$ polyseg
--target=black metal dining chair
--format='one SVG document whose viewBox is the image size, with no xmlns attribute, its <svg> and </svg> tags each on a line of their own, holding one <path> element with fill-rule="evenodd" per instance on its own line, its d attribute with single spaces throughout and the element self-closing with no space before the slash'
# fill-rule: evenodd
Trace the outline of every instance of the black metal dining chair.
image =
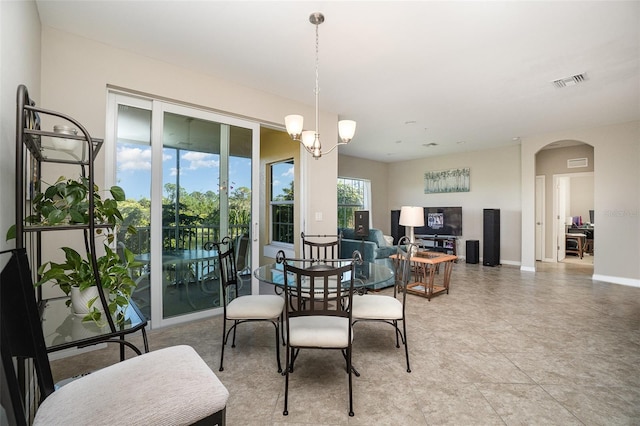
<svg viewBox="0 0 640 426">
<path fill-rule="evenodd" d="M 279 346 L 280 334 L 280 324 L 285 303 L 285 299 L 278 295 L 239 295 L 239 281 L 233 240 L 226 236 L 221 242 L 214 244 L 218 252 L 218 261 L 222 292 L 223 319 L 222 342 L 219 371 L 223 371 L 224 354 L 226 345 L 233 330 L 233 338 L 231 347 L 235 348 L 237 326 L 243 323 L 263 321 L 272 323 L 275 329 L 275 341 L 278 372 L 282 371 Z M 227 321 L 233 322 L 231 326 L 227 331 Z"/>
<path fill-rule="evenodd" d="M 418 248 L 415 244 L 411 244 L 407 237 L 402 237 L 397 246 L 397 256 L 394 261 L 395 284 L 393 290 L 393 296 L 367 293 L 353 297 L 353 324 L 362 321 L 375 321 L 385 323 L 394 327 L 396 336 L 396 347 L 399 348 L 401 340 L 405 348 L 407 372 L 411 372 L 410 366 L 406 324 L 406 288 L 411 275 L 411 268 L 410 253 Z M 398 327 L 400 321 L 402 325 L 402 330 Z"/>
<path fill-rule="evenodd" d="M 342 234 L 332 235 L 319 234 L 317 235 L 308 235 L 303 232 L 301 233 L 302 245 L 302 258 L 319 260 L 326 259 L 339 259 L 342 239 Z"/>
<path fill-rule="evenodd" d="M 294 371 L 294 364 L 301 349 L 329 349 L 340 350 L 345 358 L 349 392 L 349 415 L 353 416 L 352 369 L 352 343 L 353 339 L 351 306 L 353 295 L 355 268 L 355 261 L 335 260 L 324 259 L 322 263 L 304 267 L 306 262 L 297 261 L 299 268 L 285 258 L 281 250 L 278 254 L 278 262 L 283 263 L 285 280 L 292 280 L 284 285 L 285 297 L 291 305 L 285 312 L 286 346 L 284 415 L 288 415 L 289 390 L 289 377 Z M 299 296 L 305 294 L 304 298 Z"/>
</svg>

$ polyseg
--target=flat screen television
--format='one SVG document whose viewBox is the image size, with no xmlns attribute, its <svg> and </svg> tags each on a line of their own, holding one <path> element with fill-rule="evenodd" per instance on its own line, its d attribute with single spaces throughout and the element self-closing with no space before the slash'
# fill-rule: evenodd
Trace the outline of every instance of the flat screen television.
<svg viewBox="0 0 640 426">
<path fill-rule="evenodd" d="M 445 236 L 462 236 L 462 207 L 424 207 L 424 226 L 414 228 L 414 234 L 418 236 L 423 235 L 436 236 L 434 235 Z"/>
</svg>

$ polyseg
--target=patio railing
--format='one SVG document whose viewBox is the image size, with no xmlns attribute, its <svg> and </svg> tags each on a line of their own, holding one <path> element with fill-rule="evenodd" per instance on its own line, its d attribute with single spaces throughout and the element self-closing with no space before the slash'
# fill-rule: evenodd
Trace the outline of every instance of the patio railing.
<svg viewBox="0 0 640 426">
<path fill-rule="evenodd" d="M 220 227 L 216 225 L 202 225 L 200 226 L 182 226 L 178 227 L 172 226 L 163 227 L 162 234 L 162 243 L 163 251 L 182 249 L 201 249 L 207 241 L 217 242 L 227 235 L 220 236 Z M 137 233 L 134 235 L 127 235 L 124 240 L 126 247 L 136 254 L 146 253 L 150 253 L 150 245 L 152 236 L 149 227 L 136 227 Z M 228 235 L 233 239 L 238 236 L 249 233 L 249 224 L 243 224 L 241 225 L 229 225 L 229 230 Z"/>
</svg>

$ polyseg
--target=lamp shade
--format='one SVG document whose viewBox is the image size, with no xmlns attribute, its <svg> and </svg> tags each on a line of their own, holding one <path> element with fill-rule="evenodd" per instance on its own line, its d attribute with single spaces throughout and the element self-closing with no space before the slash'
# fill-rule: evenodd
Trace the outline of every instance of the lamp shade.
<svg viewBox="0 0 640 426">
<path fill-rule="evenodd" d="M 304 145 L 308 148 L 310 148 L 313 146 L 315 141 L 316 135 L 315 131 L 303 131 L 301 136 L 301 140 Z"/>
<path fill-rule="evenodd" d="M 339 136 L 343 143 L 348 143 L 353 137 L 355 133 L 356 127 L 356 122 L 352 120 L 342 120 L 338 122 Z"/>
<path fill-rule="evenodd" d="M 303 120 L 304 122 L 303 116 L 299 115 L 287 115 L 285 118 L 285 124 L 287 132 L 294 138 L 299 138 L 303 128 Z"/>
<path fill-rule="evenodd" d="M 402 226 L 406 226 L 417 227 L 424 226 L 424 207 L 402 206 L 401 209 L 399 223 Z"/>
</svg>

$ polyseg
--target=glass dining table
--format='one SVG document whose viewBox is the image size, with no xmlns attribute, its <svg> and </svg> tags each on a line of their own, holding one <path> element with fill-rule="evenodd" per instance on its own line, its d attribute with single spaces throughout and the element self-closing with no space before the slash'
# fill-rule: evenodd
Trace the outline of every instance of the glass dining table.
<svg viewBox="0 0 640 426">
<path fill-rule="evenodd" d="M 162 259 L 163 269 L 167 272 L 169 276 L 163 278 L 163 294 L 166 294 L 167 288 L 172 287 L 183 286 L 185 290 L 187 301 L 193 311 L 210 308 L 210 303 L 202 306 L 199 300 L 203 295 L 212 294 L 221 294 L 219 289 L 210 290 L 206 288 L 205 281 L 210 278 L 217 280 L 217 262 L 218 252 L 214 249 L 210 250 L 200 249 L 186 249 L 182 250 L 168 250 L 162 252 Z M 135 256 L 135 260 L 145 265 L 150 264 L 151 258 L 150 253 L 143 253 Z M 195 284 L 199 286 L 200 294 L 190 295 L 190 284 Z M 168 307 L 174 302 L 168 299 L 163 301 L 165 307 L 165 311 L 179 309 Z M 147 266 L 144 273 L 150 273 Z M 188 313 L 188 311 L 180 311 L 180 313 Z M 206 297 L 207 300 L 211 298 Z"/>
<path fill-rule="evenodd" d="M 354 270 L 354 289 L 359 292 L 365 291 L 367 287 L 391 280 L 394 276 L 393 270 L 386 265 L 365 261 L 360 263 L 356 262 Z M 285 285 L 284 270 L 284 264 L 276 262 L 259 266 L 254 272 L 254 276 L 258 281 L 270 284 L 282 289 Z M 300 260 L 286 260 L 289 264 L 298 268 L 303 268 L 308 266 L 308 261 L 304 262 Z M 345 258 L 343 262 L 337 262 L 336 266 L 342 266 L 350 264 L 354 260 Z M 293 276 L 289 276 L 286 281 L 289 286 L 293 286 L 295 284 Z M 345 275 L 343 283 L 346 283 L 351 278 Z M 323 264 L 314 264 L 313 268 L 321 267 Z"/>
</svg>

